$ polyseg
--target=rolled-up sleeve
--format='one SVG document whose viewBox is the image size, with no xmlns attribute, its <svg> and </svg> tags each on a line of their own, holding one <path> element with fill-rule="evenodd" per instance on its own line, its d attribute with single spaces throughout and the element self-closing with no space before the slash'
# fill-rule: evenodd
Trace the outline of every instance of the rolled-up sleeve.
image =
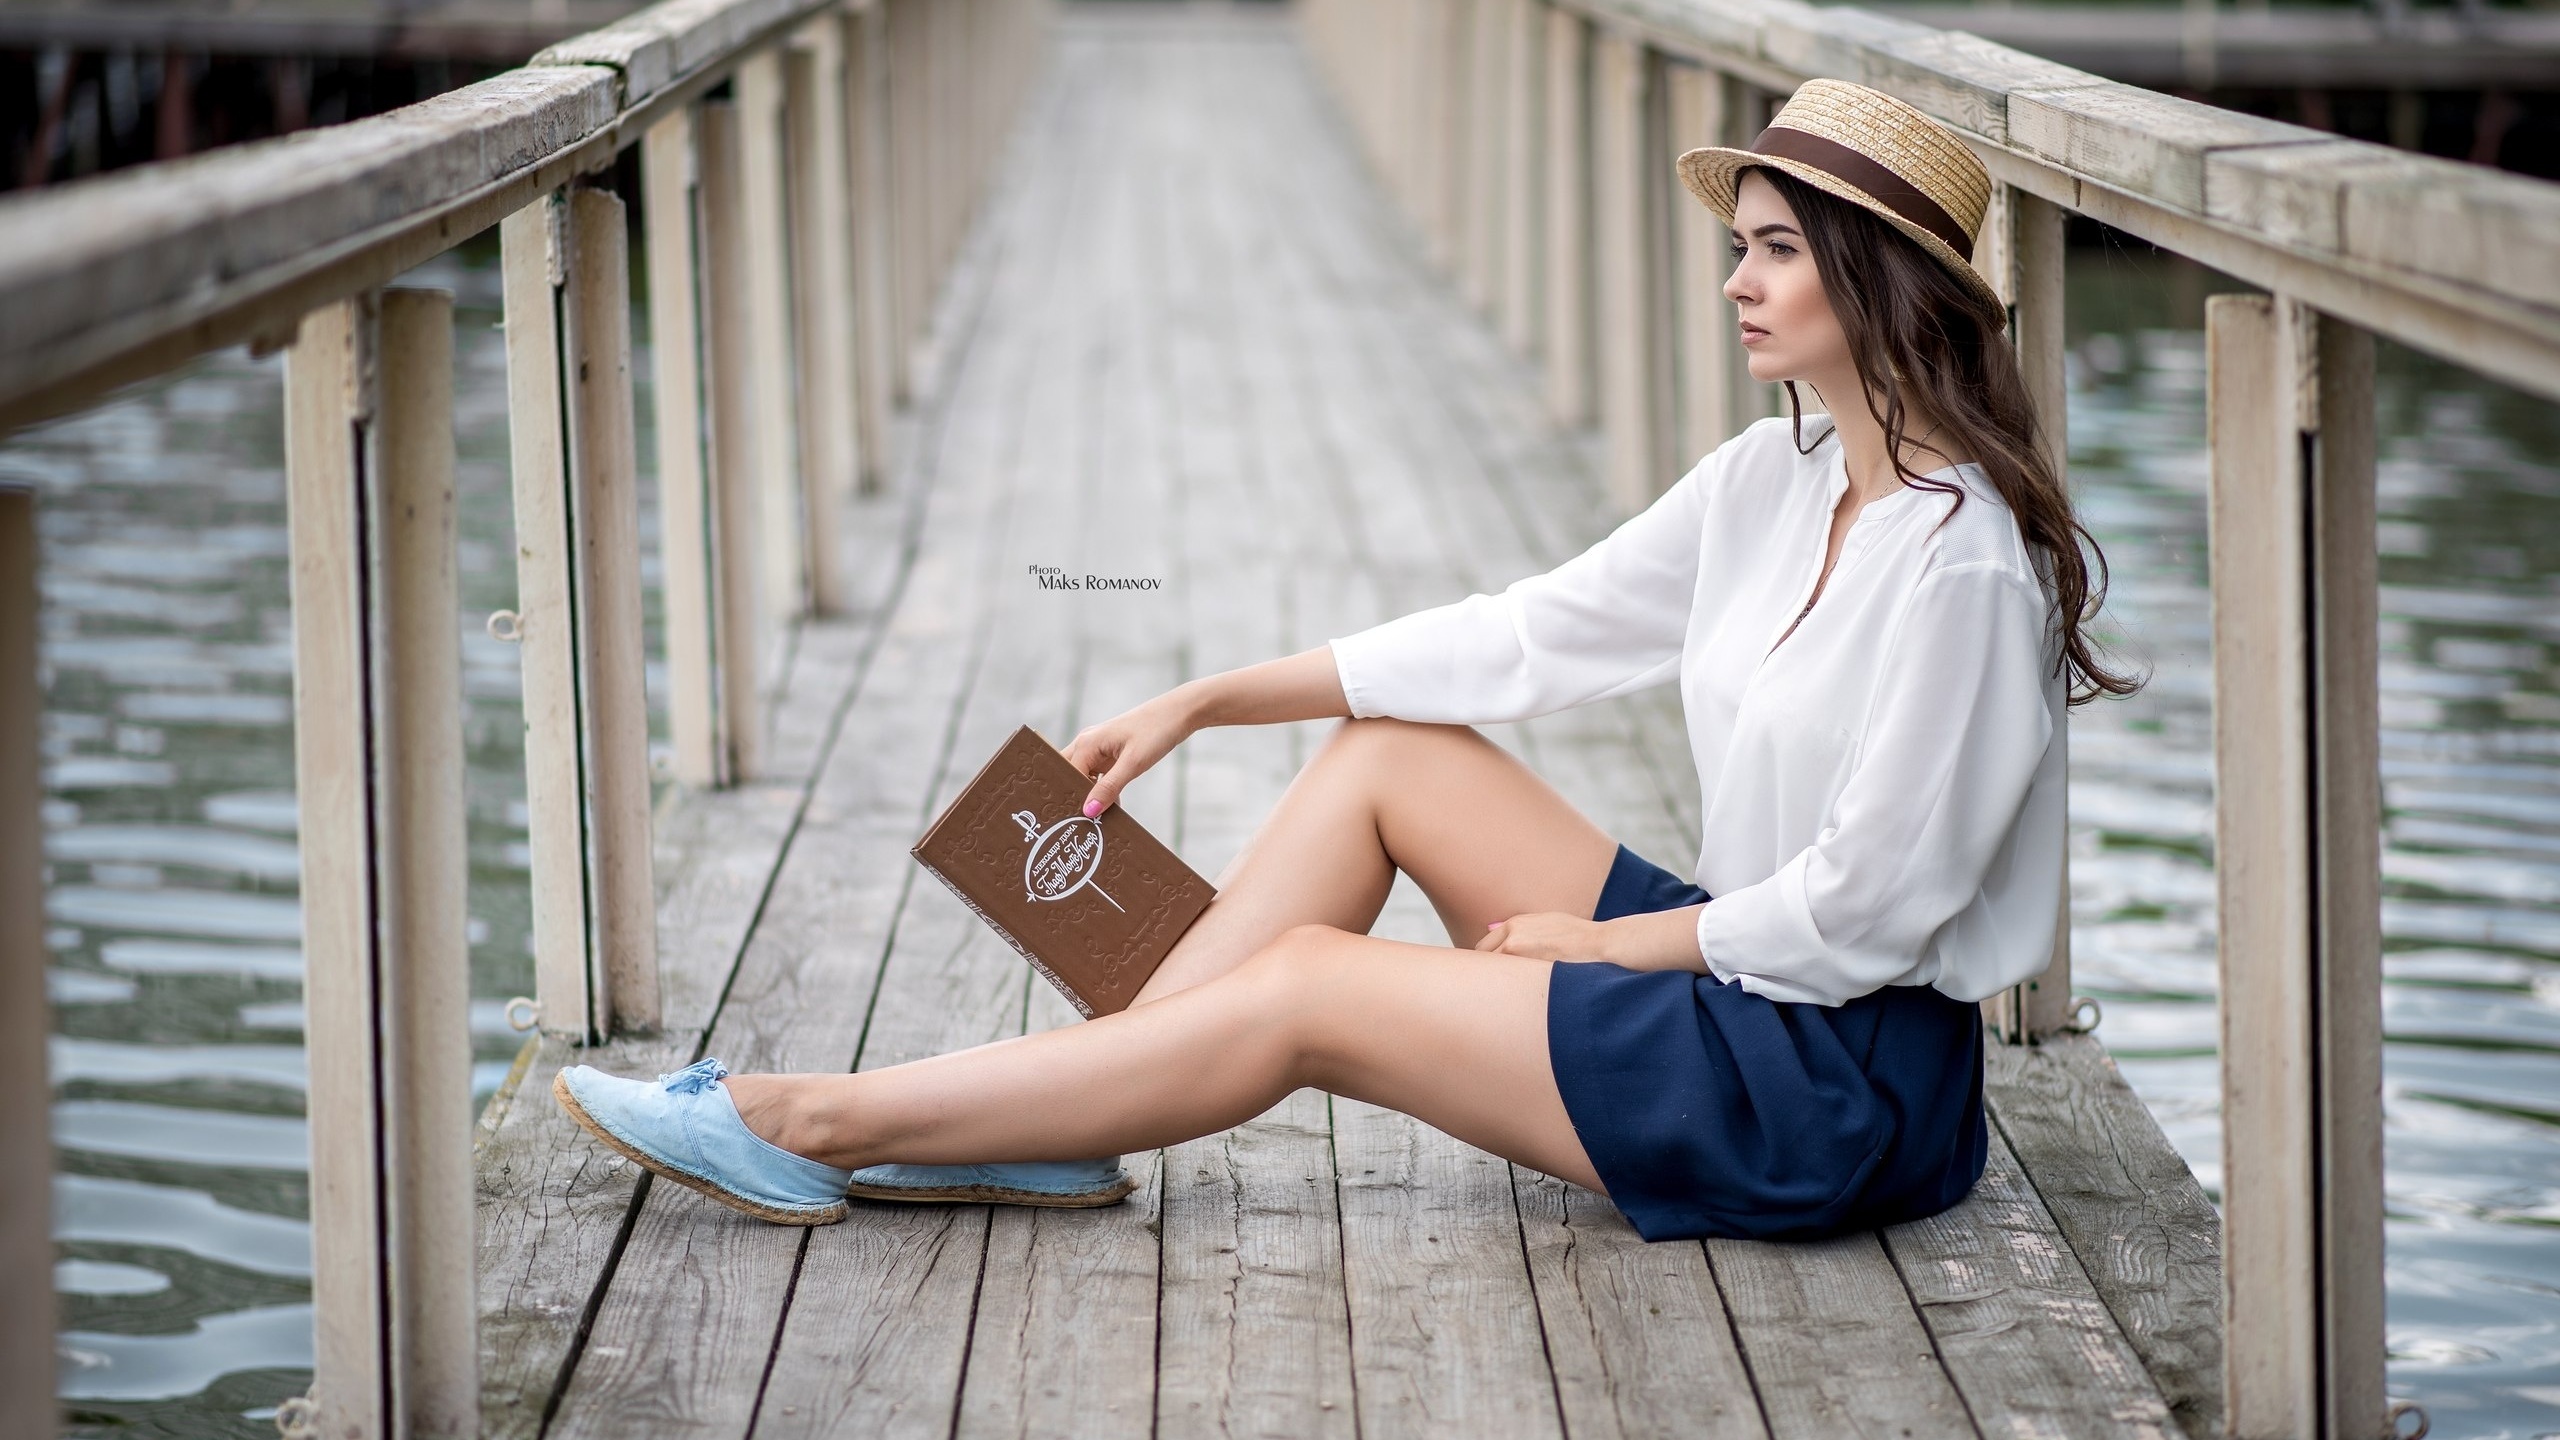
<svg viewBox="0 0 2560 1440">
<path fill-rule="evenodd" d="M 1865 733 L 1869 738 L 1817 839 L 1760 882 L 1719 895 L 1702 907 L 1696 929 L 1710 972 L 1773 999 L 1838 1005 L 1910 973 L 1939 929 L 1975 903 L 2053 738 L 2045 599 L 2034 581 L 2005 566 L 1972 563 L 1933 572 L 1919 584 L 1898 630 Z"/>
<path fill-rule="evenodd" d="M 1465 725 L 1522 720 L 1661 684 L 1677 675 L 1696 586 L 1705 495 L 1721 450 L 1706 457 L 1670 489 L 1585 551 L 1542 574 L 1516 580 L 1499 594 L 1480 593 L 1327 641 L 1352 715 Z"/>
</svg>

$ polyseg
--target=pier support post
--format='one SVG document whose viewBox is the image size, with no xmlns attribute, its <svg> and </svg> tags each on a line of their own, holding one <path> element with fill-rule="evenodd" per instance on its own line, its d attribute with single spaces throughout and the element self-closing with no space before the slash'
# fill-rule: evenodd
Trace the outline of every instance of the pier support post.
<svg viewBox="0 0 2560 1440">
<path fill-rule="evenodd" d="M 821 17 L 803 29 L 784 54 L 794 324 L 800 380 L 799 406 L 801 470 L 807 518 L 804 537 L 810 608 L 820 614 L 842 614 L 851 603 L 840 535 L 844 503 L 857 483 L 858 459 L 855 329 L 847 186 L 841 32 L 834 17 Z"/>
<path fill-rule="evenodd" d="M 1739 81 L 1711 70 L 1682 63 L 1664 67 L 1667 143 L 1661 165 L 1671 217 L 1671 313 L 1676 316 L 1677 333 L 1671 346 L 1676 407 L 1675 460 L 1683 469 L 1768 412 L 1769 386 L 1752 378 L 1738 336 L 1736 312 L 1721 290 L 1730 271 L 1729 228 L 1691 194 L 1676 175 L 1677 154 L 1694 147 L 1744 144 L 1753 136 L 1742 132 L 1748 103 Z"/>
<path fill-rule="evenodd" d="M 454 1258 L 474 1254 L 464 836 L 452 428 L 452 304 L 442 291 L 363 292 L 309 313 L 287 355 L 286 432 L 295 673 L 296 776 L 302 842 L 316 1362 L 313 1400 L 323 1435 L 471 1437 L 478 1429 L 474 1275 Z"/>
<path fill-rule="evenodd" d="M 2225 1401 L 2228 1433 L 2243 1440 L 2378 1434 L 2384 1424 L 2377 581 L 2371 336 L 2285 297 L 2215 296 L 2208 305 L 2210 506 L 2224 1138 Z"/>
<path fill-rule="evenodd" d="M 19 1278 L 20 1298 L 0 1310 L 0 1434 L 51 1435 L 58 1425 L 51 1194 L 53 1159 L 48 1085 L 40 746 L 43 694 L 38 681 L 39 598 L 34 493 L 0 485 L 0 1016 L 9 1017 L 9 1031 L 0 1049 L 0 1082 L 21 1099 L 0 1121 L 0 1273 Z"/>
<path fill-rule="evenodd" d="M 716 786 L 725 778 L 716 681 L 713 531 L 706 465 L 702 354 L 703 277 L 696 237 L 694 111 L 680 107 L 650 128 L 643 140 L 643 207 L 648 258 L 660 507 L 661 592 L 668 673 L 669 725 L 676 779 L 692 789 Z"/>
<path fill-rule="evenodd" d="M 1516 0 L 1467 0 L 1467 115 L 1461 138 L 1466 148 L 1466 295 L 1478 311 L 1499 324 L 1503 274 L 1506 118 L 1503 104 L 1510 26 L 1508 14 Z"/>
<path fill-rule="evenodd" d="M 1579 425 L 1591 419 L 1593 326 L 1591 116 L 1591 24 L 1581 16 L 1559 5 L 1547 8 L 1545 107 L 1545 223 L 1543 303 L 1546 398 L 1551 418 L 1561 425 Z"/>
<path fill-rule="evenodd" d="M 712 431 L 710 491 L 713 498 L 716 687 L 719 703 L 722 780 L 731 784 L 756 777 L 762 758 L 762 592 L 756 581 L 762 500 L 760 451 L 771 437 L 759 435 L 752 342 L 751 250 L 745 233 L 750 223 L 743 172 L 741 107 L 731 101 L 705 101 L 696 110 L 697 191 L 703 252 L 703 298 Z"/>
</svg>

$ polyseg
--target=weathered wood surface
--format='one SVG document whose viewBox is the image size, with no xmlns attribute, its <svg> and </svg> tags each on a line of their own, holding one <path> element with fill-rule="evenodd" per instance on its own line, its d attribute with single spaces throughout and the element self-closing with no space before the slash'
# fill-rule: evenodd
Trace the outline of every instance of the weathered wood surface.
<svg viewBox="0 0 2560 1440">
<path fill-rule="evenodd" d="M 1987 1095 L 1996 1127 L 2025 1167 L 2038 1195 L 2190 1439 L 2218 1438 L 2222 1433 L 2220 1299 L 2222 1276 L 2220 1220 L 2207 1196 L 2095 1038 L 2059 1035 L 2037 1047 L 1991 1046 L 1986 1073 Z"/>
<path fill-rule="evenodd" d="M 1285 27 L 1257 15 L 1123 12 L 1073 20 L 1010 168 L 958 262 L 881 495 L 854 505 L 847 572 L 866 588 L 851 620 L 801 627 L 772 712 L 765 782 L 678 805 L 660 821 L 667 1035 L 591 1057 L 627 1074 L 716 1053 L 735 1067 L 875 1068 L 1073 1019 L 960 902 L 917 876 L 905 847 L 1004 732 L 1026 721 L 1057 741 L 1184 678 L 1256 661 L 1553 566 L 1608 530 L 1594 444 L 1542 417 L 1538 378 L 1434 285 L 1336 128 Z M 2129 1091 L 2066 1046 L 1994 1071 L 2006 1168 L 1945 1218 L 1823 1246 L 1644 1243 L 1601 1196 L 1516 1168 L 1398 1115 L 1302 1091 L 1238 1130 L 1128 1160 L 1140 1194 L 1099 1212 L 860 1204 L 846 1223 L 804 1232 L 762 1225 L 677 1187 L 639 1187 L 559 1118 L 545 1087 L 567 1051 L 542 1052 L 484 1155 L 483 1336 L 495 1336 L 490 1430 L 559 1435 L 1737 1436 L 2026 1433 L 2065 1413 L 2077 1434 L 2154 1436 L 2212 1404 L 2212 1240 L 2175 1201 L 2202 1198 Z M 1638 852 L 1678 868 L 1694 849 L 1698 804 L 1675 694 L 1664 690 L 1487 731 Z M 1203 732 L 1123 799 L 1206 874 L 1220 875 L 1333 722 Z M 1376 932 L 1432 944 L 1446 940 L 1425 898 L 1400 880 Z M 1158 578 L 1154 592 L 1059 592 L 1035 586 L 1027 567 Z M 2204 1330 L 2161 1276 L 2205 1287 Z"/>
</svg>

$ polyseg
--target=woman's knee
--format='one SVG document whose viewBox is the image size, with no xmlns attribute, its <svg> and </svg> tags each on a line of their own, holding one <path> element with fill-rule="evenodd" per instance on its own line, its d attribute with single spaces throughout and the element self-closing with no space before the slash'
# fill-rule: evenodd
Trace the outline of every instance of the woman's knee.
<svg viewBox="0 0 2560 1440">
<path fill-rule="evenodd" d="M 1304 1070 L 1310 1056 L 1325 1049 L 1325 1015 L 1330 1006 L 1338 1003 L 1346 989 L 1346 968 L 1357 962 L 1349 942 L 1358 939 L 1351 932 L 1329 925 L 1309 923 L 1290 927 L 1249 957 L 1218 984 L 1232 984 L 1290 1055 L 1293 1072 Z"/>
</svg>

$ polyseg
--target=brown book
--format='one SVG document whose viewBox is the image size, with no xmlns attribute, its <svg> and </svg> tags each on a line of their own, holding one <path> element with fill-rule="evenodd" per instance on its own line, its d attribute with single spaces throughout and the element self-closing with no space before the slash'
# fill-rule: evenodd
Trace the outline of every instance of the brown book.
<svg viewBox="0 0 2560 1440">
<path fill-rule="evenodd" d="M 910 852 L 1089 1018 L 1123 1010 L 1215 894 L 1211 886 L 1117 804 L 1092 819 L 1081 814 L 1093 781 L 1027 724 L 1017 729 L 933 822 Z"/>
</svg>

